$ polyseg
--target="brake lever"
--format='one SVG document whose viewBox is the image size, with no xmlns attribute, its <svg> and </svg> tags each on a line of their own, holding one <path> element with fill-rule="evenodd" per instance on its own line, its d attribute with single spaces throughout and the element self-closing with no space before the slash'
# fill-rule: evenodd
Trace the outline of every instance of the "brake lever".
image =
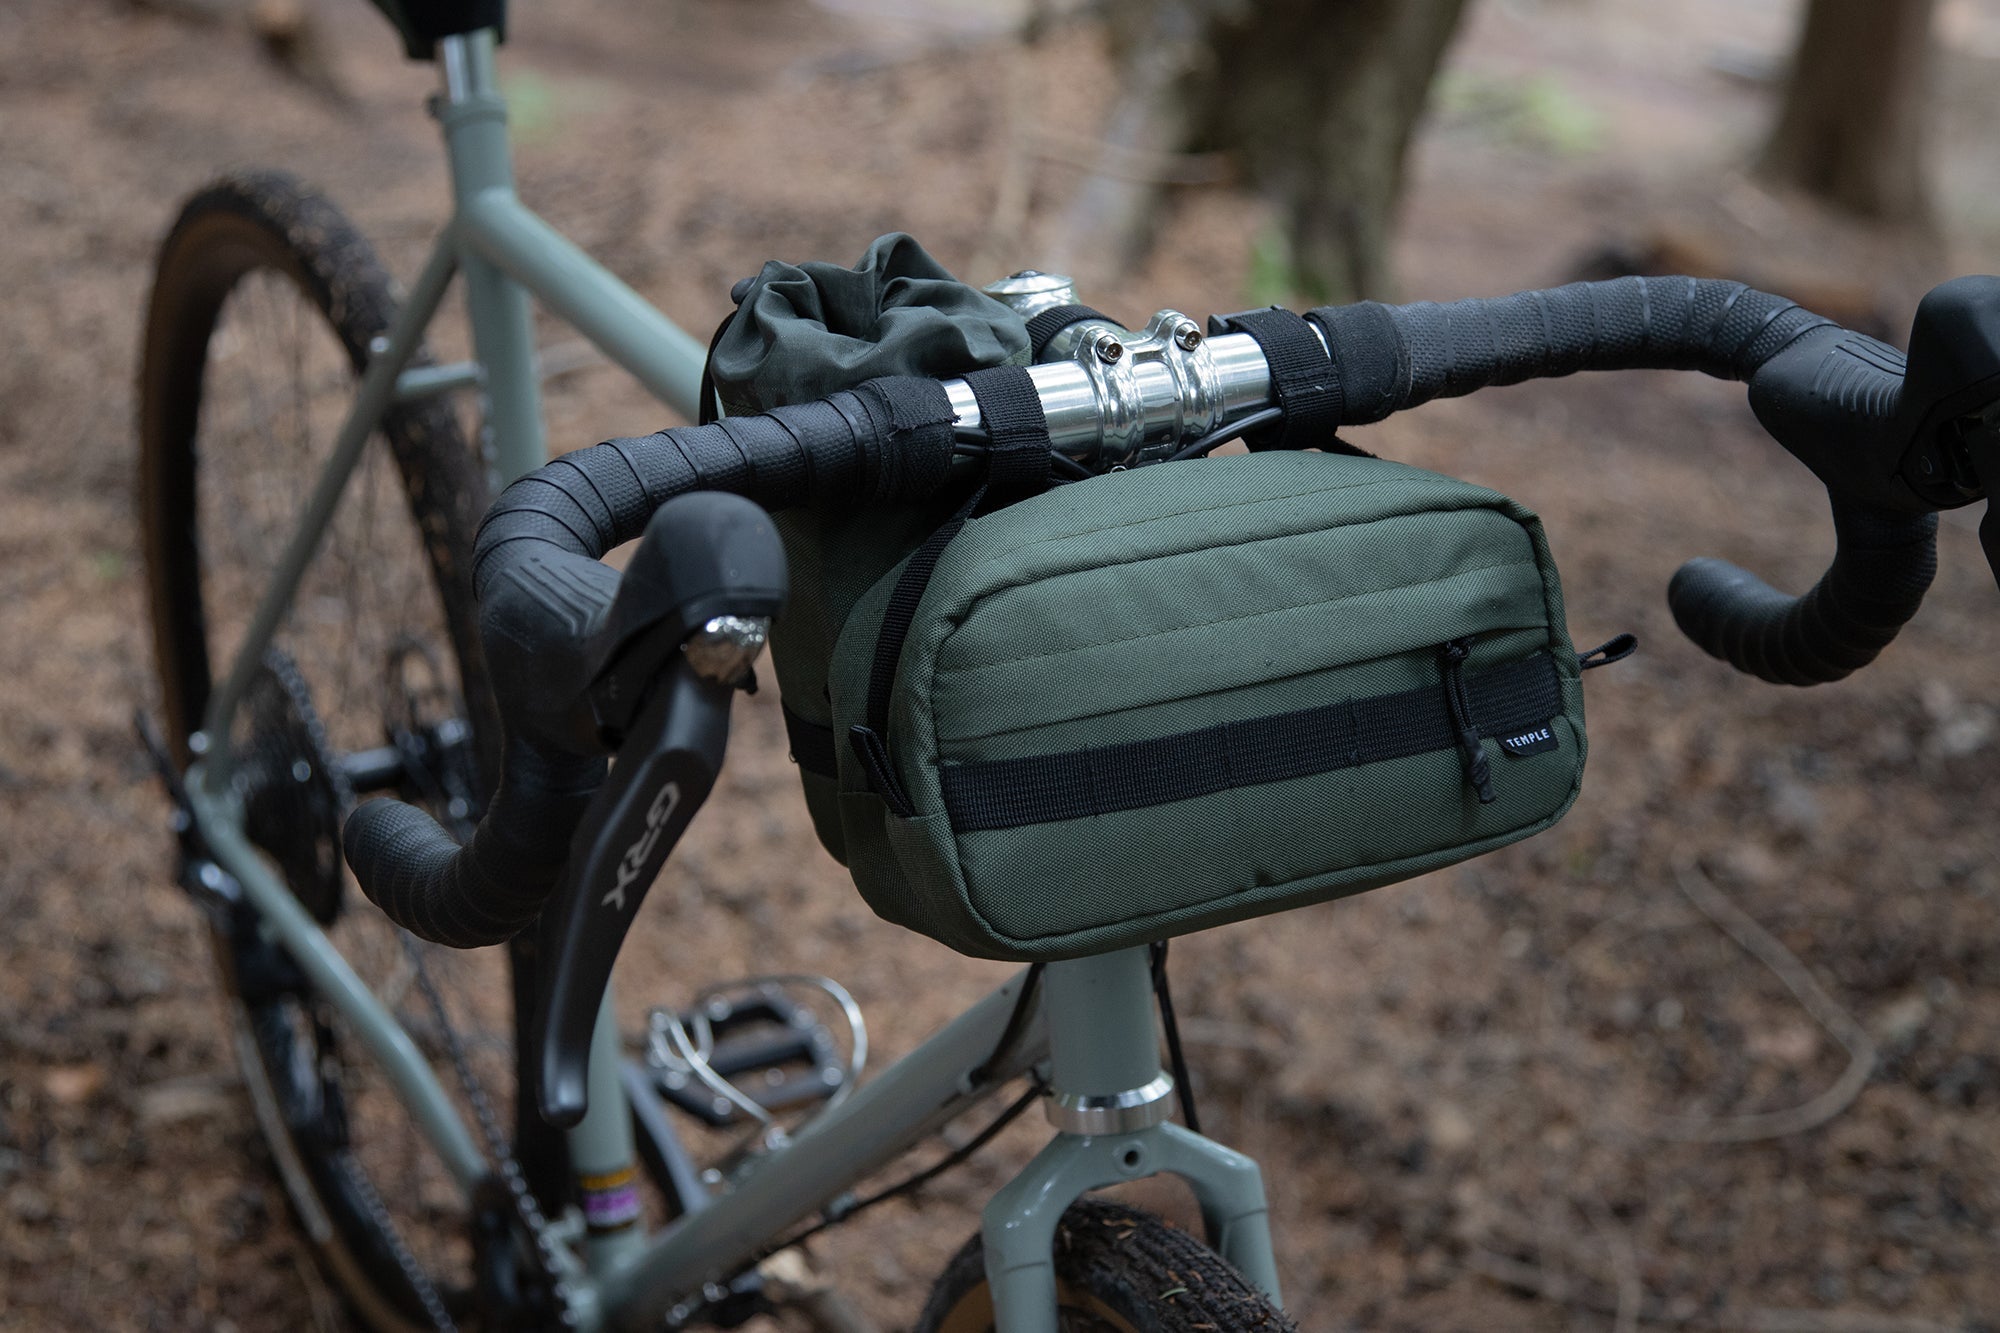
<svg viewBox="0 0 2000 1333">
<path fill-rule="evenodd" d="M 1977 427 L 1966 431 L 1958 444 L 1968 460 L 1982 492 L 1989 497 L 1988 506 L 1979 526 L 1979 537 L 1983 553 L 1996 580 L 2000 585 L 2000 509 L 1989 498 L 2000 490 L 2000 403 L 1980 415 Z"/>
<path fill-rule="evenodd" d="M 754 688 L 753 665 L 785 600 L 789 581 L 782 543 L 768 515 L 747 499 L 720 492 L 696 492 L 671 500 L 655 513 L 585 651 L 594 668 L 583 698 L 553 703 L 542 710 L 556 740 L 591 732 L 598 748 L 616 751 L 615 761 L 575 827 L 557 889 L 542 910 L 539 927 L 539 967 L 533 1027 L 539 1111 L 552 1125 L 573 1126 L 586 1114 L 590 1036 L 613 965 L 643 898 L 716 780 L 725 754 L 730 699 L 735 690 Z"/>
<path fill-rule="evenodd" d="M 1767 432 L 1809 467 L 1836 499 L 1885 518 L 1907 518 L 1966 505 L 2000 491 L 2000 276 L 1965 276 L 1939 285 L 1924 297 L 1912 323 L 1907 356 L 1888 344 L 1829 325 L 1810 331 L 1765 363 L 1750 380 L 1750 405 Z M 1982 546 L 2000 581 L 2000 523 L 1989 510 L 1982 527 Z"/>
<path fill-rule="evenodd" d="M 1986 496 L 1990 502 L 1980 525 L 1981 546 L 1996 580 L 2000 583 L 2000 521 L 1990 497 L 2000 492 L 2000 277 L 1964 277 L 1936 286 L 1922 301 L 1912 326 L 1908 372 L 1899 417 L 1915 425 L 1899 471 L 1918 495 L 1939 508 L 1957 507 Z"/>
<path fill-rule="evenodd" d="M 542 915 L 540 980 L 534 1037 L 538 1050 L 538 1106 L 546 1121 L 565 1128 L 580 1122 L 587 1108 L 587 1072 L 592 1028 L 615 960 L 643 899 L 683 833 L 711 791 L 724 759 L 733 681 L 703 673 L 697 654 L 687 653 L 655 685 L 626 731 L 617 761 L 577 828 L 561 884 Z M 732 640 L 746 656 L 762 643 L 762 622 L 724 616 L 697 633 L 709 654 Z"/>
</svg>

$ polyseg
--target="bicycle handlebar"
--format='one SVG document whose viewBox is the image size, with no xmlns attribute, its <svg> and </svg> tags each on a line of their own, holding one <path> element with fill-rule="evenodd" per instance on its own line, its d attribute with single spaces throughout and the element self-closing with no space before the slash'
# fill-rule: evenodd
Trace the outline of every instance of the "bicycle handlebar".
<svg viewBox="0 0 2000 1333">
<path fill-rule="evenodd" d="M 1936 572 L 1936 514 L 1888 519 L 1839 501 L 1832 506 L 1837 548 L 1830 568 L 1806 595 L 1793 598 L 1774 589 L 1755 576 L 1721 559 L 1691 559 L 1676 572 L 1669 586 L 1669 604 L 1682 631 L 1706 652 L 1772 684 L 1810 685 L 1838 680 L 1872 661 L 1916 611 Z"/>
<path fill-rule="evenodd" d="M 1769 433 L 1816 473 L 1834 498 L 1837 549 L 1831 568 L 1804 597 L 1791 598 L 1725 561 L 1697 560 L 1679 570 L 1668 590 L 1676 622 L 1695 643 L 1738 669 L 1770 682 L 1801 685 L 1836 681 L 1873 659 L 1915 612 L 1935 573 L 1935 509 L 1968 502 L 1979 493 L 1949 461 L 1948 426 L 2000 393 L 2000 278 L 1967 278 L 1939 287 L 1920 307 L 1911 343 L 1924 357 L 1908 377 L 1902 352 L 1805 311 L 1790 301 L 1729 282 L 1671 276 L 1576 284 L 1501 298 L 1393 307 L 1373 303 L 1309 312 L 1324 331 L 1341 393 L 1343 415 L 1358 424 L 1428 401 L 1488 387 L 1597 369 L 1687 369 L 1749 382 L 1751 406 Z"/>
<path fill-rule="evenodd" d="M 481 636 L 508 737 L 492 807 L 463 848 L 421 809 L 391 801 L 368 802 L 353 813 L 343 833 L 343 848 L 364 892 L 394 920 L 424 938 L 461 948 L 503 942 L 535 919 L 558 882 L 574 830 L 645 687 L 628 687 L 623 702 L 590 695 L 606 668 L 671 612 L 682 635 L 703 622 L 681 607 L 638 606 L 637 585 L 598 562 L 612 549 L 645 533 L 656 512 L 674 498 L 704 492 L 740 495 L 767 509 L 780 509 L 818 493 L 845 493 L 883 504 L 927 495 L 940 484 L 950 459 L 950 410 L 942 388 L 930 379 L 877 381 L 819 401 L 635 440 L 614 440 L 557 459 L 507 488 L 482 522 L 474 553 L 474 579 L 481 606 Z M 634 567 L 661 566 L 663 579 L 685 576 L 689 562 L 709 566 L 702 542 L 676 542 L 672 525 L 660 525 L 655 545 L 676 550 L 633 560 Z M 741 596 L 741 570 L 708 569 L 697 594 L 718 613 L 758 614 Z M 745 558 L 761 572 L 748 602 L 767 601 L 773 564 L 782 585 L 783 557 L 773 533 L 749 539 L 765 548 Z M 668 600 L 696 599 L 684 588 Z"/>
<path fill-rule="evenodd" d="M 1748 380 L 1777 352 L 1808 331 L 1833 325 L 1789 301 L 1733 282 L 1706 279 L 1633 277 L 1442 304 L 1424 302 L 1399 307 L 1373 303 L 1316 309 L 1307 316 L 1325 330 L 1351 425 L 1370 422 L 1439 397 L 1460 396 L 1482 388 L 1593 370 L 1646 369 L 1696 370 L 1719 378 Z"/>
<path fill-rule="evenodd" d="M 702 489 L 750 497 L 769 511 L 790 507 L 817 496 L 846 496 L 858 503 L 885 505 L 926 498 L 942 484 L 951 456 L 952 408 L 942 383 L 916 376 L 874 380 L 820 400 L 702 426 L 670 429 L 645 438 L 613 440 L 557 459 L 509 486 L 482 522 L 475 549 L 475 586 L 482 599 L 495 574 L 520 557 L 512 553 L 521 543 L 599 560 L 612 548 L 640 536 L 655 510 L 674 496 Z"/>
<path fill-rule="evenodd" d="M 482 635 L 507 731 L 500 788 L 472 840 L 461 848 L 420 810 L 373 801 L 350 816 L 343 844 L 364 892 L 398 923 L 427 938 L 461 947 L 502 941 L 534 920 L 563 883 L 571 887 L 557 918 L 586 920 L 576 866 L 617 874 L 620 920 L 586 949 L 596 961 L 563 987 L 578 1015 L 541 1015 L 548 1029 L 587 1034 L 594 982 L 630 921 L 625 887 L 642 868 L 641 894 L 721 762 L 719 729 L 695 727 L 679 768 L 624 755 L 607 784 L 603 758 L 638 728 L 655 748 L 668 745 L 658 702 L 672 696 L 723 715 L 730 690 L 697 688 L 680 648 L 719 617 L 772 615 L 783 601 L 784 563 L 773 528 L 741 501 L 706 506 L 675 498 L 717 491 L 774 511 L 810 500 L 885 505 L 925 500 L 944 485 L 972 397 L 964 382 L 895 377 L 769 413 L 609 442 L 561 458 L 511 485 L 483 521 L 474 556 Z M 1905 371 L 1900 353 L 1742 284 L 1683 278 L 1631 278 L 1445 305 L 1359 305 L 1308 312 L 1326 358 L 1313 391 L 1333 400 L 1335 424 L 1366 424 L 1434 398 L 1589 369 L 1680 368 L 1746 381 L 1758 419 L 1830 488 L 1838 549 L 1828 574 L 1803 598 L 1787 597 L 1722 561 L 1691 561 L 1668 591 L 1680 627 L 1707 651 L 1767 680 L 1803 684 L 1837 679 L 1872 659 L 1914 612 L 1934 573 L 1935 512 L 1984 493 L 1965 457 L 1962 421 L 2000 399 L 2000 278 L 1966 279 L 1937 290 L 1920 311 L 1912 347 L 1949 346 Z M 1282 396 L 1250 335 L 1212 336 L 1194 375 L 1185 363 L 1110 390 L 1087 338 L 1073 361 L 1030 369 L 1050 420 L 1070 443 L 1095 431 L 1097 441 L 1215 438 L 1215 420 L 1241 421 Z M 571 842 L 578 828 L 637 837 L 622 860 Z M 628 788 L 653 770 L 683 772 L 692 800 L 662 782 L 650 801 Z M 560 1120 L 581 1114 L 580 1083 L 545 1069 L 543 1078 L 575 1086 L 543 1111 Z M 624 580 L 597 561 L 644 531 L 645 541 Z M 1171 330 L 1192 357 L 1186 318 L 1162 311 L 1148 331 Z M 1987 341 L 1976 355 L 1959 345 L 1974 333 Z"/>
</svg>

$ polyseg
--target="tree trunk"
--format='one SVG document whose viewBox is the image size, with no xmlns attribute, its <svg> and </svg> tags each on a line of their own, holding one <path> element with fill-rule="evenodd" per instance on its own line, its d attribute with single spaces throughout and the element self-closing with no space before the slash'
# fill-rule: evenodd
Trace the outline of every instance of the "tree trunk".
<svg viewBox="0 0 2000 1333">
<path fill-rule="evenodd" d="M 1935 0 L 1810 0 L 1779 118 L 1759 162 L 1759 173 L 1775 184 L 1797 188 L 1855 214 L 1891 223 L 1928 221 L 1930 201 L 1923 151 L 1932 71 L 1931 22 Z"/>
<path fill-rule="evenodd" d="M 1407 150 L 1438 65 L 1459 23 L 1465 0 L 1259 0 L 1238 20 L 1216 29 L 1214 84 L 1205 143 L 1237 154 L 1252 184 L 1276 204 L 1289 248 L 1292 277 L 1301 294 L 1316 300 L 1342 302 L 1393 295 L 1390 237 L 1402 186 Z"/>
<path fill-rule="evenodd" d="M 1157 158 L 1172 150 L 1218 150 L 1234 158 L 1250 185 L 1277 207 L 1292 285 L 1311 300 L 1344 301 L 1388 295 L 1392 289 L 1389 243 L 1408 146 L 1437 67 L 1460 19 L 1466 0 L 1115 0 L 1110 8 L 1124 91 L 1106 126 L 1105 166 L 1087 183 L 1067 217 L 1074 250 L 1114 269 L 1127 267 L 1145 252 L 1161 186 L 1110 169 L 1116 155 L 1130 162 L 1135 151 Z"/>
<path fill-rule="evenodd" d="M 1106 6 L 1111 42 L 1118 66 L 1119 96 L 1095 132 L 1096 156 L 1057 226 L 1047 256 L 1051 267 L 1085 282 L 1125 275 L 1152 246 L 1166 173 L 1152 168 L 1186 147 L 1200 119 L 1192 91 L 1207 84 L 1207 36 L 1218 8 L 1230 0 L 1113 0 Z"/>
</svg>

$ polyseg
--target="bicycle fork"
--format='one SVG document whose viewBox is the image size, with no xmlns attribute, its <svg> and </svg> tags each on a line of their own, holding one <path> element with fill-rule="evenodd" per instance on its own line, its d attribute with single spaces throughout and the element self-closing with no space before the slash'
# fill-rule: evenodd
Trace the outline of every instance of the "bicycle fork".
<svg viewBox="0 0 2000 1333">
<path fill-rule="evenodd" d="M 1042 979 L 1051 1079 L 1046 1111 L 1058 1135 L 988 1203 L 981 1216 L 985 1263 L 998 1328 L 1007 1333 L 1056 1333 L 1057 1288 L 1052 1252 L 1061 1215 L 1083 1192 L 1162 1173 L 1178 1175 L 1189 1184 L 1201 1207 L 1209 1242 L 1252 1283 L 1281 1302 L 1260 1170 L 1254 1160 L 1169 1122 L 1175 1083 L 1160 1065 L 1148 950 L 1138 947 L 1096 957 L 1049 964 Z"/>
</svg>

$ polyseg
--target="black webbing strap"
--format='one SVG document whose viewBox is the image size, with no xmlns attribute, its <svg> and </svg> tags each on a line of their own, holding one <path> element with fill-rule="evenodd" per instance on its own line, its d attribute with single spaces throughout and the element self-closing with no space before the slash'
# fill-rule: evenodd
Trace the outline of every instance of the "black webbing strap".
<svg viewBox="0 0 2000 1333">
<path fill-rule="evenodd" d="M 1457 733 L 1442 688 L 1431 686 L 1189 731 L 1156 739 L 1024 758 L 943 765 L 940 774 L 945 806 L 955 833 L 1012 828 L 1139 808 L 1456 747 Z M 1480 735 L 1503 738 L 1544 727 L 1562 712 L 1561 682 L 1552 656 L 1539 653 L 1513 663 L 1465 674 L 1465 682 Z"/>
<path fill-rule="evenodd" d="M 965 378 L 980 406 L 982 425 L 991 439 L 987 481 L 912 554 L 898 579 L 886 607 L 871 666 L 865 724 L 852 727 L 849 737 L 871 788 L 900 815 L 907 817 L 914 809 L 896 777 L 886 744 L 889 706 L 901 651 L 936 563 L 968 520 L 1047 489 L 1051 466 L 1051 442 L 1039 396 L 1025 367 L 1001 366 L 969 373 Z"/>
<path fill-rule="evenodd" d="M 984 500 L 985 489 L 982 485 L 910 556 L 892 592 L 877 639 L 870 673 L 865 725 L 852 726 L 849 738 L 872 791 L 883 798 L 897 815 L 908 818 L 915 809 L 895 774 L 886 746 L 888 712 L 898 660 L 917 608 L 937 560 Z"/>
<path fill-rule="evenodd" d="M 979 405 L 982 426 L 989 438 L 987 479 L 980 513 L 991 512 L 1049 488 L 1052 442 L 1038 392 L 1026 367 L 1004 365 L 970 372 L 963 377 Z"/>
<path fill-rule="evenodd" d="M 1301 317 L 1276 306 L 1264 309 L 1210 317 L 1209 333 L 1238 332 L 1249 334 L 1263 351 L 1270 373 L 1273 395 L 1284 415 L 1281 423 L 1244 438 L 1250 450 L 1322 448 L 1330 442 L 1343 421 L 1342 386 L 1317 332 Z"/>
<path fill-rule="evenodd" d="M 837 777 L 837 754 L 835 734 L 832 728 L 805 718 L 780 703 L 791 757 L 805 771 L 828 777 Z"/>
<path fill-rule="evenodd" d="M 1076 323 L 1087 319 L 1115 323 L 1094 308 L 1078 304 L 1069 304 L 1049 308 L 1032 317 L 1027 323 L 1026 329 L 1031 345 L 1033 358 L 1039 360 L 1048 343 L 1063 330 Z"/>
</svg>

